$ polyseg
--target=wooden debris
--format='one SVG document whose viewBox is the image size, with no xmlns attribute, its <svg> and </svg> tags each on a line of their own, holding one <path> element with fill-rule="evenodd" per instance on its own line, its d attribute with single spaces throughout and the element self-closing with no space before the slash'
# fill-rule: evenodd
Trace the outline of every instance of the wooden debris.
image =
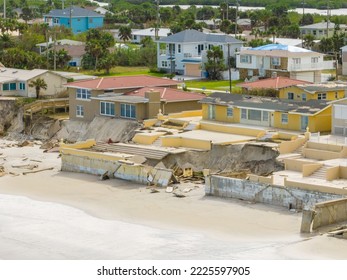
<svg viewBox="0 0 347 280">
<path fill-rule="evenodd" d="M 27 156 L 26 158 L 23 158 L 22 161 L 24 161 L 28 160 Z"/>
<path fill-rule="evenodd" d="M 13 172 L 9 172 L 9 174 L 15 176 L 19 176 L 20 174 Z"/>
<path fill-rule="evenodd" d="M 31 171 L 23 172 L 23 175 L 26 175 L 32 173 L 36 173 L 44 171 L 53 170 L 54 169 L 52 166 L 51 168 L 47 168 L 36 170 Z"/>
<path fill-rule="evenodd" d="M 160 191 L 154 188 L 151 188 L 150 191 L 152 193 L 157 193 Z"/>
<path fill-rule="evenodd" d="M 21 165 L 11 165 L 13 169 L 14 168 L 21 168 L 26 169 L 33 170 L 33 169 L 38 167 L 38 165 L 34 164 L 23 164 Z"/>
<path fill-rule="evenodd" d="M 185 193 L 187 193 L 193 190 L 193 188 L 186 188 L 182 191 Z"/>
<path fill-rule="evenodd" d="M 42 162 L 42 160 L 29 159 L 31 160 L 29 161 L 38 162 Z"/>
<path fill-rule="evenodd" d="M 4 167 L 2 166 L 0 166 L 0 177 L 4 176 L 6 174 L 5 171 Z"/>
<path fill-rule="evenodd" d="M 102 180 L 102 181 L 110 179 L 109 174 L 108 176 L 108 171 L 107 171 L 100 176 L 100 180 Z"/>
<path fill-rule="evenodd" d="M 173 195 L 179 198 L 183 198 L 187 196 L 183 195 L 185 194 L 174 192 Z"/>
</svg>

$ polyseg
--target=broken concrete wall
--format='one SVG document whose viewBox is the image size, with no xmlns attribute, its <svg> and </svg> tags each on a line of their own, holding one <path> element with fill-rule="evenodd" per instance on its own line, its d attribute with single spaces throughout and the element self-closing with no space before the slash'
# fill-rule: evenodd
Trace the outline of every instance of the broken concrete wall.
<svg viewBox="0 0 347 280">
<path fill-rule="evenodd" d="M 344 199 L 341 199 L 330 201 L 323 202 L 316 204 L 314 208 L 315 214 L 313 219 L 312 228 L 314 230 L 320 227 L 337 223 L 347 221 L 347 198 L 342 198 Z"/>
<path fill-rule="evenodd" d="M 339 195 L 327 193 L 324 193 L 301 189 L 295 188 L 289 188 L 281 186 L 272 185 L 240 179 L 212 175 L 206 177 L 205 194 L 219 197 L 240 199 L 255 202 L 259 202 L 279 206 L 298 209 L 309 208 L 316 203 L 328 200 L 337 199 L 343 197 Z"/>
<path fill-rule="evenodd" d="M 62 171 L 85 173 L 95 175 L 101 175 L 107 172 L 110 177 L 122 179 L 142 184 L 148 184 L 158 186 L 168 186 L 173 176 L 172 170 L 161 168 L 156 168 L 152 167 L 125 161 L 122 157 L 112 155 L 65 148 L 62 151 Z"/>
</svg>

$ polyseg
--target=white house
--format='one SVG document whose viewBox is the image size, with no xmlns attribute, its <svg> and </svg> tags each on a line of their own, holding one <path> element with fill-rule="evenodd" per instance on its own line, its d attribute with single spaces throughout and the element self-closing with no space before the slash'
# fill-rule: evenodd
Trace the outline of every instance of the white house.
<svg viewBox="0 0 347 280">
<path fill-rule="evenodd" d="M 347 75 L 347 45 L 341 48 L 342 58 L 342 75 Z"/>
<path fill-rule="evenodd" d="M 254 76 L 263 77 L 284 76 L 293 79 L 314 82 L 321 82 L 321 71 L 327 69 L 335 69 L 335 61 L 324 61 L 324 54 L 301 48 L 292 46 L 277 44 L 271 44 L 254 48 L 247 48 L 243 49 L 237 54 L 236 63 L 240 73 L 240 78 L 243 79 L 250 78 Z"/>
<path fill-rule="evenodd" d="M 78 46 L 85 45 L 85 42 L 73 40 L 67 39 L 63 39 L 59 40 L 56 40 L 56 46 Z M 50 37 L 49 40 L 50 41 L 37 44 L 36 43 L 36 47 L 39 49 L 39 53 L 41 54 L 45 53 L 46 49 L 49 49 L 53 47 L 54 43 L 54 41 Z"/>
<path fill-rule="evenodd" d="M 154 41 L 156 40 L 155 35 L 155 28 L 148 28 L 146 29 L 132 30 L 132 43 L 141 43 L 141 40 L 147 37 L 149 37 Z M 159 28 L 158 31 L 158 35 L 159 39 L 166 37 L 171 33 L 170 29 L 166 28 Z"/>
<path fill-rule="evenodd" d="M 313 35 L 316 39 L 321 39 L 325 37 L 331 37 L 333 34 L 336 26 L 335 23 L 329 21 L 327 22 L 323 21 L 323 22 L 302 26 L 298 27 L 300 28 L 301 35 L 304 36 L 309 34 Z M 347 32 L 347 25 L 343 24 L 339 24 L 339 32 Z"/>
<path fill-rule="evenodd" d="M 168 72 L 191 76 L 199 77 L 204 76 L 203 65 L 206 60 L 206 53 L 214 46 L 219 46 L 223 51 L 225 62 L 227 62 L 228 54 L 228 48 L 230 57 L 234 57 L 236 52 L 243 46 L 243 42 L 231 36 L 223 34 L 210 34 L 204 33 L 194 30 L 186 30 L 161 39 L 157 41 L 158 55 L 158 69 Z"/>
</svg>

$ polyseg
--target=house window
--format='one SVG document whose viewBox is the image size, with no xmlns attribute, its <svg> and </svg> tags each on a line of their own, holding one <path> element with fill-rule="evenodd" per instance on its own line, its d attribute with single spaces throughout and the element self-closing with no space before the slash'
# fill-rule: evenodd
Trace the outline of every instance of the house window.
<svg viewBox="0 0 347 280">
<path fill-rule="evenodd" d="M 311 63 L 318 63 L 318 57 L 312 57 L 311 59 Z"/>
<path fill-rule="evenodd" d="M 19 85 L 19 89 L 21 90 L 25 90 L 25 83 L 24 82 L 20 82 Z"/>
<path fill-rule="evenodd" d="M 338 92 L 335 92 L 335 99 L 338 99 Z"/>
<path fill-rule="evenodd" d="M 135 105 L 125 104 L 121 104 L 121 117 L 127 118 L 136 119 L 136 107 Z"/>
<path fill-rule="evenodd" d="M 248 119 L 250 120 L 261 121 L 261 112 L 263 111 L 250 109 L 248 111 Z"/>
<path fill-rule="evenodd" d="M 16 90 L 16 83 L 4 83 L 3 86 L 3 91 L 9 91 Z"/>
<path fill-rule="evenodd" d="M 166 61 L 162 61 L 162 67 L 168 67 L 168 62 Z"/>
<path fill-rule="evenodd" d="M 53 18 L 53 22 L 54 24 L 58 24 L 59 22 L 59 18 Z"/>
<path fill-rule="evenodd" d="M 294 99 L 294 93 L 290 92 L 288 92 L 288 99 L 292 99 L 290 100 Z"/>
<path fill-rule="evenodd" d="M 284 113 L 282 113 L 281 116 L 281 123 L 284 124 L 288 124 L 288 114 Z"/>
<path fill-rule="evenodd" d="M 296 64 L 300 64 L 301 62 L 301 58 L 293 58 L 293 63 Z"/>
<path fill-rule="evenodd" d="M 261 112 L 263 113 L 262 118 L 262 120 L 267 122 L 269 119 L 269 113 L 270 112 L 266 111 Z"/>
<path fill-rule="evenodd" d="M 240 55 L 240 62 L 243 63 L 251 64 L 252 62 L 252 57 L 249 55 Z"/>
<path fill-rule="evenodd" d="M 76 99 L 90 100 L 91 96 L 91 92 L 90 90 L 81 88 L 77 88 L 76 93 Z"/>
<path fill-rule="evenodd" d="M 177 46 L 178 51 L 176 52 L 181 53 L 181 44 L 178 44 L 178 48 Z"/>
<path fill-rule="evenodd" d="M 248 76 L 251 77 L 252 77 L 254 73 L 253 70 L 249 69 L 247 71 Z"/>
<path fill-rule="evenodd" d="M 318 93 L 318 100 L 326 100 L 326 93 Z"/>
<path fill-rule="evenodd" d="M 301 96 L 302 96 L 302 100 L 305 101 L 307 100 L 306 93 L 302 93 Z"/>
<path fill-rule="evenodd" d="M 76 108 L 76 117 L 84 117 L 84 107 L 81 105 L 77 105 Z"/>
<path fill-rule="evenodd" d="M 228 107 L 227 110 L 227 117 L 233 117 L 233 108 L 232 107 Z"/>
<path fill-rule="evenodd" d="M 105 102 L 101 101 L 100 104 L 100 113 L 101 115 L 110 116 L 115 116 L 115 104 L 111 102 Z"/>
<path fill-rule="evenodd" d="M 241 119 L 247 119 L 247 109 L 241 109 Z"/>
<path fill-rule="evenodd" d="M 79 18 L 76 20 L 79 22 L 82 20 Z"/>
<path fill-rule="evenodd" d="M 89 18 L 89 23 L 93 23 L 93 18 Z"/>
<path fill-rule="evenodd" d="M 137 35 L 133 35 L 133 40 L 137 40 Z"/>
<path fill-rule="evenodd" d="M 272 57 L 271 60 L 271 64 L 274 66 L 280 66 L 281 64 L 280 57 Z"/>
</svg>

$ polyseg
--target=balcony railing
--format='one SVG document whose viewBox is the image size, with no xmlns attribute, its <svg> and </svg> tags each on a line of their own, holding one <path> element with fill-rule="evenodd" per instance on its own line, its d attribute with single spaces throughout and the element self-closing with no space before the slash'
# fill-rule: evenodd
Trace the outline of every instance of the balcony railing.
<svg viewBox="0 0 347 280">
<path fill-rule="evenodd" d="M 317 70 L 334 69 L 335 67 L 336 60 L 331 60 L 330 61 L 326 61 L 315 63 L 296 64 L 289 65 L 288 69 L 289 71 L 308 70 Z"/>
</svg>

